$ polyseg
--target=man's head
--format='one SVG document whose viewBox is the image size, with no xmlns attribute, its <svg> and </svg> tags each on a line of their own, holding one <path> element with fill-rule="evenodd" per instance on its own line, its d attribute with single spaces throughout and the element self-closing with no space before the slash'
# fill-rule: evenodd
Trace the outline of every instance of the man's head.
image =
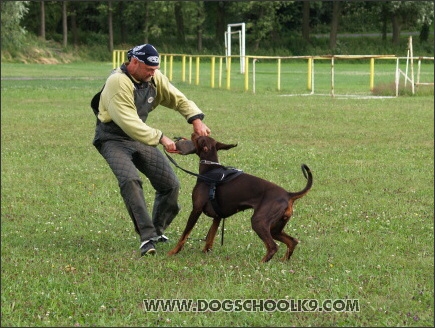
<svg viewBox="0 0 435 328">
<path fill-rule="evenodd" d="M 127 57 L 129 61 L 128 69 L 130 74 L 136 79 L 144 82 L 149 81 L 159 67 L 160 62 L 159 58 L 159 54 L 155 48 L 155 47 L 149 44 L 144 44 L 135 47 L 131 49 L 127 52 Z"/>
</svg>

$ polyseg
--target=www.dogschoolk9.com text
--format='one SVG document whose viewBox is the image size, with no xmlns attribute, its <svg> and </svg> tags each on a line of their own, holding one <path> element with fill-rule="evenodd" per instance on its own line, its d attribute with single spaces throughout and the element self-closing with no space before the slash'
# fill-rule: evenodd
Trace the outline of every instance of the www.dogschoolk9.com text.
<svg viewBox="0 0 435 328">
<path fill-rule="evenodd" d="M 242 312 L 335 312 L 360 312 L 359 299 L 328 299 L 321 301 L 314 299 L 227 299 L 220 300 L 216 299 L 143 299 L 143 307 L 145 312 Z"/>
</svg>

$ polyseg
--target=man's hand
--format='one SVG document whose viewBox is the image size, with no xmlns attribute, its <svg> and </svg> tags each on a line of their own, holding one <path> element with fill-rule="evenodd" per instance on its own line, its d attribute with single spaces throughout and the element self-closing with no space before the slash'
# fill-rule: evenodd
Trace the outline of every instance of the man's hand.
<svg viewBox="0 0 435 328">
<path fill-rule="evenodd" d="M 211 130 L 207 127 L 207 125 L 203 123 L 200 119 L 197 119 L 192 122 L 194 133 L 195 133 L 201 136 L 207 136 L 211 134 Z"/>
<path fill-rule="evenodd" d="M 176 148 L 175 142 L 171 139 L 163 135 L 161 139 L 160 140 L 160 144 L 162 144 L 166 151 L 170 153 L 178 153 L 177 149 Z"/>
</svg>

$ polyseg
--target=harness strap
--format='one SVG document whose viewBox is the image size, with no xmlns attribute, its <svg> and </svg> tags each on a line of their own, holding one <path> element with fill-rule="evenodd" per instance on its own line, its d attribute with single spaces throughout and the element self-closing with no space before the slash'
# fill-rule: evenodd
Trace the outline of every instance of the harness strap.
<svg viewBox="0 0 435 328">
<path fill-rule="evenodd" d="M 218 204 L 215 195 L 216 189 L 216 185 L 217 184 L 213 183 L 210 185 L 209 194 L 209 199 L 211 203 L 213 208 L 217 215 L 221 218 L 225 218 L 224 214 L 222 213 Z"/>
<path fill-rule="evenodd" d="M 224 236 L 224 224 L 225 220 L 224 216 L 221 211 L 216 199 L 215 195 L 216 189 L 216 185 L 217 184 L 213 183 L 210 185 L 209 194 L 209 199 L 211 203 L 214 210 L 222 220 L 221 237 L 221 246 L 223 246 Z"/>
</svg>

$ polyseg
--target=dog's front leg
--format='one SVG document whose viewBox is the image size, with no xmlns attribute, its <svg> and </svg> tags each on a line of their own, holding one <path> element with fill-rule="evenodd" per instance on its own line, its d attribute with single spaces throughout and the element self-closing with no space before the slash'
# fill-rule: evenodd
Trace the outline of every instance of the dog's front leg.
<svg viewBox="0 0 435 328">
<path fill-rule="evenodd" d="M 168 252 L 168 255 L 173 255 L 178 253 L 182 249 L 188 238 L 192 230 L 200 216 L 202 212 L 200 210 L 199 212 L 194 210 L 192 210 L 187 223 L 184 231 L 179 240 L 177 244 L 172 250 Z"/>
<path fill-rule="evenodd" d="M 206 238 L 206 242 L 203 252 L 206 253 L 212 250 L 214 239 L 218 229 L 221 219 L 219 218 L 214 218 L 213 221 Z"/>
</svg>

